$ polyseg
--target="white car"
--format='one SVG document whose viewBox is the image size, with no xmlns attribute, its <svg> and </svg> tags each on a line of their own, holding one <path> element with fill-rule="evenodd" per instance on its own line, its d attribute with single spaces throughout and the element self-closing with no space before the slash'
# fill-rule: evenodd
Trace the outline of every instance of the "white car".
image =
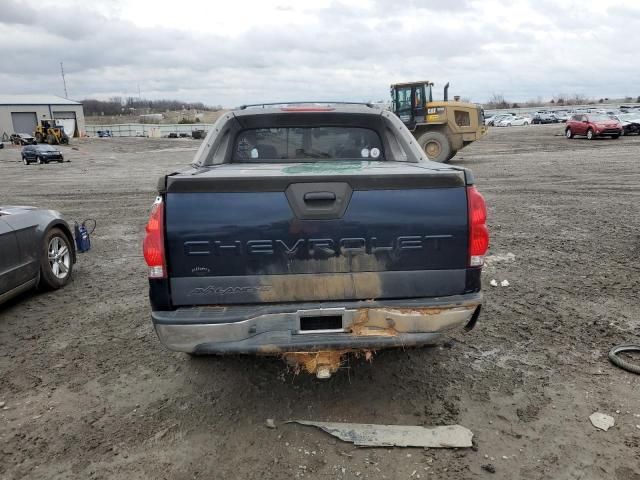
<svg viewBox="0 0 640 480">
<path fill-rule="evenodd" d="M 531 119 L 527 117 L 521 116 L 515 116 L 513 117 L 505 118 L 496 123 L 495 125 L 500 127 L 519 126 L 531 125 Z"/>
<path fill-rule="evenodd" d="M 497 126 L 498 122 L 499 122 L 505 119 L 512 118 L 516 115 L 513 114 L 496 114 L 492 116 L 485 119 L 485 125 L 493 126 Z"/>
</svg>

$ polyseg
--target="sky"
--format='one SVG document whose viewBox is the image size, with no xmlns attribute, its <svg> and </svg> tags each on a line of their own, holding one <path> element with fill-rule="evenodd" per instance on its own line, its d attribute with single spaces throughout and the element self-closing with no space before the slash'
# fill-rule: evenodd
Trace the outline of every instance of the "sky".
<svg viewBox="0 0 640 480">
<path fill-rule="evenodd" d="M 441 89 L 448 80 L 451 93 L 481 104 L 497 93 L 512 101 L 578 94 L 595 98 L 640 96 L 640 1 L 634 0 L 313 0 L 196 0 L 167 2 L 160 0 L 111 0 L 100 2 L 77 0 L 0 0 L 0 94 L 64 94 L 59 62 L 64 63 L 69 99 L 139 96 L 152 99 L 167 98 L 229 107 L 254 102 L 316 100 L 387 101 L 391 83 L 421 80 L 435 81 L 435 98 L 441 98 Z"/>
</svg>

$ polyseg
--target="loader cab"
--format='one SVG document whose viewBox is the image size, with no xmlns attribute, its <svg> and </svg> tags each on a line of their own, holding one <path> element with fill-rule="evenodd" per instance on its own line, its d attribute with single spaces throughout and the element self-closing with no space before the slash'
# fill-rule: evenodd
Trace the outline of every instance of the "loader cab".
<svg viewBox="0 0 640 480">
<path fill-rule="evenodd" d="M 394 112 L 409 128 L 413 128 L 417 122 L 423 121 L 426 113 L 426 105 L 433 100 L 432 93 L 433 82 L 421 82 L 397 84 L 391 86 L 392 108 Z"/>
</svg>

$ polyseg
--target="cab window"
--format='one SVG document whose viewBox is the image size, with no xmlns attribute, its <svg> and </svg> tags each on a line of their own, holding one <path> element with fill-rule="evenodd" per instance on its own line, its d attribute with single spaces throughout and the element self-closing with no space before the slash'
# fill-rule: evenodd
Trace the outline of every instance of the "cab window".
<svg viewBox="0 0 640 480">
<path fill-rule="evenodd" d="M 397 90 L 396 107 L 397 110 L 406 110 L 412 108 L 411 97 L 411 88 L 401 88 Z"/>
<path fill-rule="evenodd" d="M 233 163 L 277 163 L 291 161 L 295 162 L 331 160 L 369 160 L 378 161 L 383 160 L 383 152 L 382 143 L 377 132 L 367 128 L 326 126 L 328 127 L 302 127 L 246 129 L 237 135 L 234 147 Z"/>
</svg>

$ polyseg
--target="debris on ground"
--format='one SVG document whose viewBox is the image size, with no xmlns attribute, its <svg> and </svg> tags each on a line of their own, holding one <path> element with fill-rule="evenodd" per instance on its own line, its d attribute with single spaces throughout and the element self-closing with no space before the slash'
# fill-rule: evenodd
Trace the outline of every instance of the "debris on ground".
<svg viewBox="0 0 640 480">
<path fill-rule="evenodd" d="M 591 422 L 595 427 L 604 431 L 607 431 L 610 427 L 614 426 L 615 422 L 614 418 L 606 414 L 599 412 L 594 412 L 589 418 Z"/>
<path fill-rule="evenodd" d="M 319 428 L 332 435 L 346 442 L 350 442 L 357 446 L 384 446 L 439 448 L 451 448 L 472 447 L 473 433 L 468 429 L 459 425 L 440 426 L 429 428 L 418 426 L 390 425 L 363 424 L 331 422 L 319 422 L 299 420 L 294 420 L 290 422 Z"/>
<path fill-rule="evenodd" d="M 501 286 L 504 287 L 508 287 L 510 285 L 507 279 L 501 281 Z"/>
<path fill-rule="evenodd" d="M 3 408 L 5 406 L 5 402 L 4 401 L 0 401 L 0 408 Z"/>
<path fill-rule="evenodd" d="M 486 464 L 481 466 L 482 469 L 490 473 L 495 473 L 496 471 L 494 465 L 490 464 Z"/>
<path fill-rule="evenodd" d="M 265 423 L 267 428 L 273 429 L 277 428 L 276 427 L 274 419 L 268 418 Z"/>
<path fill-rule="evenodd" d="M 166 436 L 166 435 L 170 430 L 178 425 L 179 424 L 175 423 L 157 432 L 152 438 L 153 441 L 157 442 L 159 441 Z"/>
<path fill-rule="evenodd" d="M 491 279 L 490 284 L 491 286 L 496 287 L 498 286 L 498 282 L 494 279 Z"/>
<path fill-rule="evenodd" d="M 170 428 L 166 428 L 159 431 L 155 434 L 153 438 L 155 441 L 159 441 L 160 440 L 168 433 L 169 429 Z"/>
</svg>

